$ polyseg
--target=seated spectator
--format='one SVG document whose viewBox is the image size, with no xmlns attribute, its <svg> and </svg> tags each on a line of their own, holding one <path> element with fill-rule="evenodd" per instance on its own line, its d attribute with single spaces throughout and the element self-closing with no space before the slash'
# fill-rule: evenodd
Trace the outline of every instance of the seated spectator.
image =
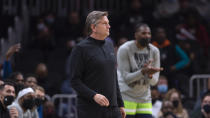
<svg viewBox="0 0 210 118">
<path fill-rule="evenodd" d="M 158 113 L 160 112 L 162 105 L 162 101 L 159 100 L 160 96 L 160 94 L 157 89 L 156 87 L 152 87 L 151 89 L 152 103 L 152 115 L 154 118 L 158 118 Z"/>
<path fill-rule="evenodd" d="M 32 87 L 32 88 L 36 86 L 37 86 L 37 76 L 33 74 L 28 74 L 27 76 L 26 74 L 25 82 L 25 86 L 28 87 Z"/>
<path fill-rule="evenodd" d="M 35 105 L 36 105 L 39 116 L 39 118 L 43 118 L 43 106 L 45 99 L 45 93 L 44 89 L 40 86 L 39 87 L 38 85 L 34 87 L 35 91 Z"/>
<path fill-rule="evenodd" d="M 34 98 L 35 98 L 34 90 L 31 88 L 26 88 L 20 91 L 19 92 L 17 97 L 13 103 L 11 103 L 13 104 L 7 107 L 10 109 L 12 109 L 14 106 L 18 111 L 18 113 L 19 117 L 17 118 L 38 118 L 38 114 L 36 110 L 33 109 L 37 108 L 35 106 L 35 102 Z"/>
<path fill-rule="evenodd" d="M 204 118 L 210 118 L 210 93 L 208 93 L 205 95 L 204 96 L 202 99 L 201 109 L 202 115 Z"/>
<path fill-rule="evenodd" d="M 177 118 L 175 114 L 173 112 L 174 108 L 172 102 L 167 100 L 164 100 L 162 104 L 162 106 L 161 110 L 158 114 L 158 118 Z M 170 116 L 172 117 L 169 117 Z"/>
<path fill-rule="evenodd" d="M 187 110 L 184 108 L 183 107 L 181 99 L 181 95 L 180 94 L 177 90 L 173 88 L 174 89 L 170 89 L 167 93 L 165 97 L 165 99 L 171 101 L 173 104 L 173 108 L 174 106 L 173 112 L 177 117 L 182 118 L 189 118 Z"/>
<path fill-rule="evenodd" d="M 43 114 L 44 118 L 58 118 L 58 117 L 55 111 L 55 107 L 53 103 L 50 101 L 48 101 L 44 103 L 43 110 Z"/>
<path fill-rule="evenodd" d="M 165 97 L 165 95 L 168 91 L 168 81 L 166 77 L 167 76 L 161 75 L 160 74 L 159 80 L 157 86 L 158 91 L 160 94 L 160 100 L 163 100 Z"/>
<path fill-rule="evenodd" d="M 9 77 L 8 79 L 9 79 L 14 82 L 18 84 L 24 84 L 24 80 L 23 75 L 21 72 L 12 72 Z"/>
<path fill-rule="evenodd" d="M 0 118 L 17 118 L 18 116 L 18 112 L 16 108 L 14 108 L 14 107 L 9 110 L 7 108 L 8 105 L 12 104 L 13 100 L 14 102 L 15 96 L 15 88 L 13 84 L 11 83 L 5 82 L 4 84 L 0 85 L 0 94 L 1 92 L 0 97 Z"/>
<path fill-rule="evenodd" d="M 193 110 L 192 114 L 191 115 L 192 118 L 210 118 L 210 92 L 207 92 L 202 96 L 201 101 L 200 107 L 196 108 L 198 109 Z"/>
<path fill-rule="evenodd" d="M 24 86 L 24 81 L 23 74 L 20 72 L 12 72 L 9 77 L 8 80 L 14 83 L 15 83 L 15 89 L 16 91 L 15 90 L 16 94 L 17 95 L 19 91 L 23 89 L 25 85 Z"/>
</svg>

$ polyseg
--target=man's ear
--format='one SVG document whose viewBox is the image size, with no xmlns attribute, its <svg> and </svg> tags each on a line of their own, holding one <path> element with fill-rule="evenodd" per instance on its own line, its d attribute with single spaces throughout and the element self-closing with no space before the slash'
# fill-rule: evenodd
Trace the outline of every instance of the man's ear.
<svg viewBox="0 0 210 118">
<path fill-rule="evenodd" d="M 96 32 L 96 26 L 93 24 L 91 24 L 91 26 L 92 32 Z"/>
</svg>

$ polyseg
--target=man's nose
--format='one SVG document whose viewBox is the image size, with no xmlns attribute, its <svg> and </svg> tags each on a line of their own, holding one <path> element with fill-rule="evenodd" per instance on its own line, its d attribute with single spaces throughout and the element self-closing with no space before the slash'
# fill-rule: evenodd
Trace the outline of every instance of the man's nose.
<svg viewBox="0 0 210 118">
<path fill-rule="evenodd" d="M 15 96 L 15 93 L 11 92 L 8 94 L 11 96 Z"/>
<path fill-rule="evenodd" d="M 107 28 L 111 28 L 110 23 L 109 25 L 108 23 Z"/>
<path fill-rule="evenodd" d="M 145 37 L 147 38 L 151 38 L 151 35 L 150 34 L 146 34 Z"/>
</svg>

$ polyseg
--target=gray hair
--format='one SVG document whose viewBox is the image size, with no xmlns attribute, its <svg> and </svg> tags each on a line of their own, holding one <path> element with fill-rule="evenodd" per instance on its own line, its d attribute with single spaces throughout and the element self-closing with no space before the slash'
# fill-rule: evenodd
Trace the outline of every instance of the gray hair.
<svg viewBox="0 0 210 118">
<path fill-rule="evenodd" d="M 98 11 L 93 11 L 89 13 L 86 19 L 86 24 L 85 22 L 87 32 L 89 36 L 92 32 L 91 25 L 92 24 L 96 25 L 97 24 L 99 19 L 100 19 L 104 16 L 108 16 L 108 12 Z"/>
</svg>

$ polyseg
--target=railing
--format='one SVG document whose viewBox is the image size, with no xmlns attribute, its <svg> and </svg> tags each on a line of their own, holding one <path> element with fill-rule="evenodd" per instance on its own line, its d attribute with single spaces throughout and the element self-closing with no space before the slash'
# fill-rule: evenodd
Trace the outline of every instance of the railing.
<svg viewBox="0 0 210 118">
<path fill-rule="evenodd" d="M 57 101 L 58 99 L 58 115 L 59 117 L 70 118 L 77 118 L 77 114 L 76 101 L 77 103 L 76 95 L 74 94 L 57 94 L 52 97 L 52 101 L 54 104 L 57 103 L 56 99 Z"/>
<path fill-rule="evenodd" d="M 210 74 L 203 74 L 199 75 L 194 75 L 190 78 L 189 93 L 189 97 L 192 98 L 193 98 L 195 94 L 193 93 L 196 92 L 196 98 L 197 100 L 200 96 L 201 91 L 203 91 L 207 90 L 208 80 L 210 78 Z M 196 81 L 196 91 L 194 91 L 194 83 L 192 82 Z"/>
</svg>

